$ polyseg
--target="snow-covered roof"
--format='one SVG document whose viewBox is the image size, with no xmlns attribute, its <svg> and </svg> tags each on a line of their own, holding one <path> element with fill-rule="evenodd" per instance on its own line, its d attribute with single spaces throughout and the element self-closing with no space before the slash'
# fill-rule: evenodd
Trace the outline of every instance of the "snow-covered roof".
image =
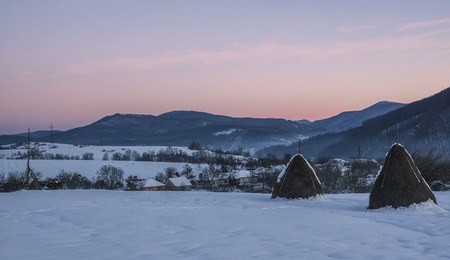
<svg viewBox="0 0 450 260">
<path fill-rule="evenodd" d="M 250 171 L 246 170 L 240 170 L 234 173 L 234 179 L 239 179 L 244 178 L 251 177 L 251 175 L 252 175 Z"/>
<path fill-rule="evenodd" d="M 180 177 L 170 178 L 169 179 L 173 184 L 176 187 L 186 186 L 190 186 L 191 184 L 191 183 L 187 178 L 183 176 L 184 177 Z"/>
<path fill-rule="evenodd" d="M 143 181 L 142 180 L 141 184 L 143 188 L 148 187 L 156 187 L 165 186 L 164 184 L 156 180 L 152 179 L 147 179 Z"/>
</svg>

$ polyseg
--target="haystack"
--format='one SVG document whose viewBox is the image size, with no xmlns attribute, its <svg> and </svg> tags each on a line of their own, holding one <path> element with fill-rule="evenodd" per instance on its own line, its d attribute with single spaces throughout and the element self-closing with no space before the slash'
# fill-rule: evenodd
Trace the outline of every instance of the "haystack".
<svg viewBox="0 0 450 260">
<path fill-rule="evenodd" d="M 371 190 L 368 209 L 375 209 L 390 206 L 394 208 L 410 206 L 415 203 L 419 203 L 431 200 L 437 204 L 435 196 L 421 174 L 414 162 L 411 156 L 403 146 L 399 144 L 394 144 L 391 148 L 387 155 L 383 166 Z"/>
<path fill-rule="evenodd" d="M 290 199 L 307 198 L 320 194 L 324 194 L 321 185 L 321 184 L 314 170 L 305 158 L 301 154 L 297 154 L 292 157 L 289 163 L 279 175 L 276 183 L 272 193 L 272 199 L 279 197 Z"/>
</svg>

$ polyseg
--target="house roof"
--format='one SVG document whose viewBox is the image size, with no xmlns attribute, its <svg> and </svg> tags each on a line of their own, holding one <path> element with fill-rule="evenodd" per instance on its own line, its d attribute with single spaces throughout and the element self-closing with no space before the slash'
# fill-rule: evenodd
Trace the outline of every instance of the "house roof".
<svg viewBox="0 0 450 260">
<path fill-rule="evenodd" d="M 240 170 L 234 173 L 234 179 L 238 179 L 250 177 L 252 176 L 252 173 L 250 171 L 246 170 Z"/>
<path fill-rule="evenodd" d="M 184 177 L 169 178 L 169 179 L 175 187 L 188 186 L 192 185 L 191 184 L 191 183 L 187 178 L 183 176 Z"/>
<path fill-rule="evenodd" d="M 153 179 L 147 179 L 141 182 L 141 186 L 142 188 L 151 187 L 158 187 L 165 186 L 164 184 L 160 182 Z"/>
</svg>

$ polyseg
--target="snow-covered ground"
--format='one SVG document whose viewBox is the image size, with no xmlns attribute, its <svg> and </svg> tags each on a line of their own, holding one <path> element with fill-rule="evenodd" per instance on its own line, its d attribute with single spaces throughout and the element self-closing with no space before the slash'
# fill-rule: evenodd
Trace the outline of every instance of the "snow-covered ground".
<svg viewBox="0 0 450 260">
<path fill-rule="evenodd" d="M 145 152 L 159 152 L 160 150 L 164 150 L 168 148 L 168 146 L 112 146 L 76 145 L 55 143 L 57 144 L 31 142 L 30 149 L 39 149 L 43 153 L 59 154 L 71 156 L 77 156 L 81 157 L 84 153 L 92 153 L 94 156 L 94 160 L 102 160 L 103 155 L 106 153 L 110 156 L 114 153 L 124 153 L 128 150 L 135 151 L 141 154 Z M 13 149 L 6 149 L 0 150 L 0 158 L 3 157 L 13 156 L 17 152 L 27 153 L 27 144 L 20 146 Z M 179 150 L 189 155 L 196 151 L 191 150 L 186 147 L 170 147 L 170 148 Z M 4 148 L 11 146 L 5 145 Z"/>
<path fill-rule="evenodd" d="M 89 178 L 96 177 L 96 172 L 104 165 L 111 165 L 121 168 L 124 172 L 124 176 L 135 175 L 141 178 L 154 178 L 159 172 L 163 173 L 166 168 L 173 167 L 181 172 L 186 163 L 166 162 L 123 161 L 113 161 L 111 158 L 113 153 L 124 153 L 128 150 L 135 151 L 141 154 L 145 152 L 156 152 L 167 149 L 167 146 L 79 146 L 67 144 L 32 143 L 31 148 L 39 149 L 43 154 L 49 153 L 54 155 L 59 154 L 70 156 L 81 156 L 86 153 L 92 153 L 94 160 L 31 160 L 30 165 L 34 172 L 40 172 L 43 177 L 55 177 L 62 170 L 69 172 L 77 172 Z M 15 156 L 19 152 L 27 154 L 27 147 L 25 145 L 12 149 L 6 149 L 0 150 L 0 172 L 6 175 L 11 172 L 22 172 L 26 170 L 27 160 L 23 159 L 22 160 L 6 159 Z M 205 165 L 199 165 L 189 164 L 193 169 L 193 175 L 197 176 Z M 194 152 L 186 147 L 170 147 L 176 149 L 190 155 Z M 102 160 L 105 153 L 109 155 L 109 160 Z"/>
<path fill-rule="evenodd" d="M 90 179 L 97 176 L 97 171 L 104 165 L 111 165 L 123 169 L 125 178 L 130 175 L 135 175 L 141 178 L 152 178 L 156 176 L 158 172 L 164 173 L 164 170 L 169 167 L 175 167 L 180 173 L 186 164 L 187 163 L 159 162 L 125 161 L 112 161 L 90 160 L 31 160 L 30 165 L 34 172 L 40 172 L 44 178 L 47 177 L 55 177 L 62 170 L 69 172 L 77 172 Z M 11 172 L 21 172 L 26 170 L 27 160 L 14 160 L 0 159 L 0 173 L 4 173 L 6 175 Z M 205 167 L 205 165 L 196 165 L 190 164 L 193 169 L 193 173 L 196 177 L 200 171 L 201 173 L 201 167 Z"/>
<path fill-rule="evenodd" d="M 326 195 L 326 199 L 310 200 L 271 200 L 269 194 L 190 192 L 136 192 L 93 190 L 60 190 L 56 191 L 23 191 L 0 194 L 0 259 L 448 259 L 450 255 L 450 192 L 436 192 L 439 207 L 428 204 L 400 210 L 385 209 L 372 211 L 366 210 L 369 194 L 350 194 Z"/>
</svg>

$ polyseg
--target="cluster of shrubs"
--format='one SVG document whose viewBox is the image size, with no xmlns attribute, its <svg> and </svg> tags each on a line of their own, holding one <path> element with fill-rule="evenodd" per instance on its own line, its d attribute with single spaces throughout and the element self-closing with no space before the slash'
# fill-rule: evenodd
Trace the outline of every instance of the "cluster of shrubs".
<svg viewBox="0 0 450 260">
<path fill-rule="evenodd" d="M 450 162 L 444 154 L 440 154 L 429 152 L 428 154 L 422 155 L 416 152 L 416 153 L 411 154 L 417 166 L 421 172 L 423 177 L 427 182 L 432 190 L 439 191 L 445 191 L 450 190 Z"/>
<path fill-rule="evenodd" d="M 42 178 L 42 174 L 38 172 L 34 173 L 34 178 L 27 177 L 26 172 L 11 172 L 6 175 L 2 173 L 0 175 L 0 192 L 11 192 L 24 189 L 108 189 L 112 190 L 119 189 L 123 189 L 123 179 L 124 173 L 122 169 L 109 165 L 103 165 L 97 172 L 97 177 L 90 179 L 77 172 L 67 172 L 63 170 L 53 178 Z"/>
<path fill-rule="evenodd" d="M 384 161 L 380 161 L 364 159 L 351 159 L 346 161 L 338 159 L 322 159 L 315 162 L 315 169 L 324 189 L 324 193 L 353 193 L 362 192 L 360 193 L 370 192 L 377 175 Z M 438 154 L 431 152 L 427 154 L 421 154 L 417 152 L 412 154 L 413 160 L 432 190 L 437 191 L 443 191 L 450 190 L 450 163 L 443 154 Z"/>
<path fill-rule="evenodd" d="M 322 187 L 325 193 L 365 193 L 370 192 L 381 165 L 376 160 L 358 159 L 344 160 L 336 159 L 332 159 L 324 162 L 319 162 L 314 165 L 315 170 L 322 185 Z"/>
<path fill-rule="evenodd" d="M 40 150 L 36 148 L 32 148 L 31 150 L 30 148 L 30 159 L 35 160 L 89 160 L 94 160 L 94 154 L 92 153 L 84 153 L 81 157 L 78 155 L 71 155 L 71 156 L 59 153 L 54 154 L 52 153 L 45 153 Z M 24 152 L 18 151 L 19 152 L 13 154 L 12 156 L 7 158 L 8 159 L 28 159 L 28 152 Z"/>
</svg>

